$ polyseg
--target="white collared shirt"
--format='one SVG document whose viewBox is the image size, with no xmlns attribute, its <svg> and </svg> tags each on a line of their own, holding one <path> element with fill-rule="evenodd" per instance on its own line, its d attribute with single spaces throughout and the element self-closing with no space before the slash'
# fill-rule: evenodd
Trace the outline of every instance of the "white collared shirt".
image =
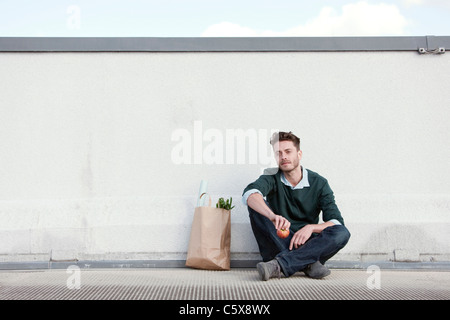
<svg viewBox="0 0 450 320">
<path fill-rule="evenodd" d="M 298 184 L 294 187 L 291 184 L 286 178 L 283 172 L 280 173 L 281 181 L 287 186 L 291 187 L 291 189 L 302 189 L 310 186 L 308 178 L 308 171 L 301 166 L 302 174 L 302 178 Z M 244 205 L 247 205 L 247 201 L 249 196 L 254 193 L 258 193 L 262 195 L 262 193 L 257 189 L 251 189 L 244 193 L 242 197 L 242 201 Z"/>
<path fill-rule="evenodd" d="M 302 168 L 301 166 L 302 174 L 302 178 L 298 184 L 294 187 L 291 184 L 287 179 L 284 174 L 283 171 L 280 176 L 281 177 L 281 181 L 287 186 L 291 187 L 292 190 L 298 189 L 302 189 L 306 187 L 310 187 L 308 177 L 308 170 Z"/>
</svg>

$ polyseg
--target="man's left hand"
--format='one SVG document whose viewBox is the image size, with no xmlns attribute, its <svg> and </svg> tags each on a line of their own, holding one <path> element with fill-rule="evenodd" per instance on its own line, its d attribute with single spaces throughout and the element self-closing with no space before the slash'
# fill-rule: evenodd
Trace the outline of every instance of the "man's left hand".
<svg viewBox="0 0 450 320">
<path fill-rule="evenodd" d="M 290 243 L 289 250 L 292 250 L 293 248 L 297 249 L 298 248 L 306 242 L 311 236 L 314 228 L 313 225 L 306 225 L 295 233 L 292 238 Z"/>
</svg>

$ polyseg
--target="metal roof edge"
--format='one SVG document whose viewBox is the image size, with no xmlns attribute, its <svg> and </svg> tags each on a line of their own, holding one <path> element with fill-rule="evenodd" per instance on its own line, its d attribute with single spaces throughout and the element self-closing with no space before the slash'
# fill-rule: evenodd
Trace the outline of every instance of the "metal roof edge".
<svg viewBox="0 0 450 320">
<path fill-rule="evenodd" d="M 157 37 L 0 37 L 0 52 L 281 52 L 307 52 L 311 51 L 318 52 L 341 51 L 416 51 L 422 48 L 429 50 L 441 48 L 450 50 L 450 36 L 395 36 L 391 37 L 235 37 L 231 38 L 223 37 L 181 37 L 177 38 Z"/>
</svg>

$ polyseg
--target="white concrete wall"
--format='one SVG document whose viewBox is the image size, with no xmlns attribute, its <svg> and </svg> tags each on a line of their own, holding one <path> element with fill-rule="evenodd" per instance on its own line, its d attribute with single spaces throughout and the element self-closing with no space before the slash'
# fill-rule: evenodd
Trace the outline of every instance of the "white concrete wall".
<svg viewBox="0 0 450 320">
<path fill-rule="evenodd" d="M 32 53 L 0 53 L 0 261 L 24 261 L 78 259 L 110 260 L 115 259 L 184 259 L 200 180 L 207 179 L 214 202 L 220 196 L 233 196 L 237 206 L 232 213 L 232 259 L 258 259 L 257 247 L 250 228 L 246 208 L 240 202 L 240 195 L 247 184 L 258 177 L 270 153 L 268 141 L 271 129 L 291 130 L 302 138 L 303 165 L 327 177 L 352 235 L 349 245 L 335 258 L 347 260 L 450 260 L 450 182 L 450 130 L 450 55 L 421 55 L 412 52 L 246 53 Z M 239 134 L 239 128 L 258 139 L 256 151 L 260 154 L 256 162 L 246 157 L 241 164 L 236 157 L 243 156 L 236 147 L 234 156 L 229 146 Z M 177 152 L 191 137 L 191 163 L 178 163 Z"/>
</svg>

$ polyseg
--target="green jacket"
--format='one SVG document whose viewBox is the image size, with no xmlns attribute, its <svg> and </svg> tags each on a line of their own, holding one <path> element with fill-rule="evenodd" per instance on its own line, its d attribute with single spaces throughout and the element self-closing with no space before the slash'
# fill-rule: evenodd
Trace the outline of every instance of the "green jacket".
<svg viewBox="0 0 450 320">
<path fill-rule="evenodd" d="M 344 226 L 344 221 L 336 204 L 333 192 L 325 178 L 310 170 L 303 169 L 303 175 L 302 179 L 298 185 L 293 188 L 287 181 L 282 171 L 277 169 L 275 174 L 265 174 L 261 175 L 255 182 L 251 183 L 244 189 L 243 196 L 245 203 L 249 195 L 257 190 L 263 195 L 274 213 L 281 215 L 290 221 L 291 225 L 291 229 L 295 232 L 307 224 L 317 224 L 319 221 L 319 215 L 321 211 L 323 215 L 321 220 L 325 221 L 336 220 Z M 264 173 L 270 173 L 270 170 L 274 173 L 272 169 L 268 169 Z"/>
</svg>

